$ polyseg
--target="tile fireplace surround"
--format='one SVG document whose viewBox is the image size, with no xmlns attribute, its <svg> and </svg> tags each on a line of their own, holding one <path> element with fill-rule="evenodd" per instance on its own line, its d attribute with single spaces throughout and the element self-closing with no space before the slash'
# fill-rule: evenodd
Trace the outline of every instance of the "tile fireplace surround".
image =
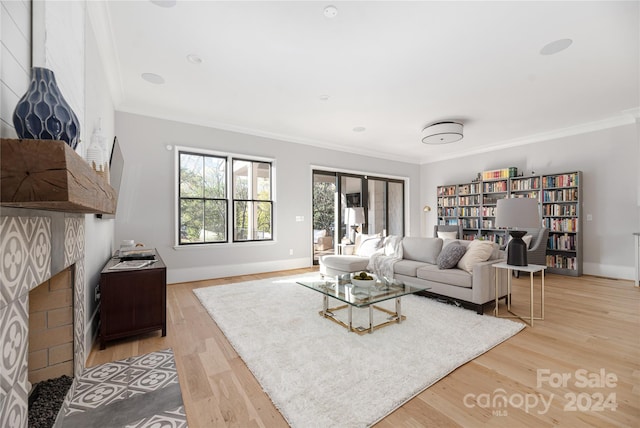
<svg viewBox="0 0 640 428">
<path fill-rule="evenodd" d="M 86 359 L 84 345 L 85 315 L 85 282 L 84 259 L 85 254 L 84 215 L 3 207 L 0 219 L 0 427 L 13 427 L 26 428 L 28 419 L 28 325 L 28 301 L 29 291 L 69 266 L 75 266 L 73 283 L 74 317 L 74 374 L 77 379 L 84 369 Z M 75 381 L 70 393 L 75 389 Z"/>
</svg>

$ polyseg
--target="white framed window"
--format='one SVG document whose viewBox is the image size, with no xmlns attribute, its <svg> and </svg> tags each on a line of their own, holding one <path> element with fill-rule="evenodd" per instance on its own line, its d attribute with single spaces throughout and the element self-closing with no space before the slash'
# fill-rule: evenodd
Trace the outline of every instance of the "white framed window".
<svg viewBox="0 0 640 428">
<path fill-rule="evenodd" d="M 180 246 L 242 242 L 269 241 L 273 240 L 274 202 L 273 195 L 273 160 L 241 156 L 198 149 L 176 147 L 176 214 L 177 220 L 176 243 Z"/>
</svg>

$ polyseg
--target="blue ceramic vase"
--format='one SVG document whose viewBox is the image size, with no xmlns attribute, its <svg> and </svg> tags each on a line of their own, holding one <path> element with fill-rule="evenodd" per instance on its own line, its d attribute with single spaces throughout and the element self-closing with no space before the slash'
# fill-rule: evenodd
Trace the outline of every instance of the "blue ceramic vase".
<svg viewBox="0 0 640 428">
<path fill-rule="evenodd" d="M 34 66 L 31 71 L 31 81 L 27 91 L 17 104 L 13 116 L 13 122 L 18 138 L 25 139 L 63 140 L 75 150 L 79 142 L 80 129 L 78 118 L 62 95 L 57 85 L 54 73 L 48 69 Z"/>
</svg>

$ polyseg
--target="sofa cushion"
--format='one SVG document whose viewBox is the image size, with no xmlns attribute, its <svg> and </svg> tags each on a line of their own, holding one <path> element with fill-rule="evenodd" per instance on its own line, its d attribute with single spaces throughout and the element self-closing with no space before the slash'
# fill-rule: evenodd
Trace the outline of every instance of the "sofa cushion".
<svg viewBox="0 0 640 428">
<path fill-rule="evenodd" d="M 442 270 L 437 268 L 437 266 L 427 266 L 417 270 L 417 276 L 418 278 L 435 282 L 453 285 L 466 288 L 472 288 L 472 274 L 464 270 L 455 268 Z"/>
<path fill-rule="evenodd" d="M 497 245 L 490 241 L 478 240 L 473 240 L 469 244 L 465 253 L 458 263 L 458 268 L 465 270 L 470 273 L 471 273 L 475 264 L 489 260 L 493 253 L 495 248 Z"/>
<path fill-rule="evenodd" d="M 369 260 L 368 258 L 351 255 L 326 255 L 321 257 L 320 262 L 331 269 L 346 272 L 353 272 L 365 270 L 368 264 Z"/>
<path fill-rule="evenodd" d="M 403 248 L 403 258 L 406 260 L 411 260 L 428 263 L 436 265 L 437 263 L 437 258 L 442 248 L 443 240 L 439 238 L 429 238 L 405 237 L 402 242 Z"/>
<path fill-rule="evenodd" d="M 456 242 L 443 248 L 437 259 L 437 264 L 439 269 L 450 269 L 456 266 L 461 258 L 463 257 L 466 251 L 465 247 Z"/>
<path fill-rule="evenodd" d="M 418 269 L 429 265 L 423 262 L 416 261 L 403 259 L 396 262 L 393 267 L 394 269 L 394 273 L 403 275 L 407 276 L 416 277 L 417 275 L 416 273 Z"/>
</svg>

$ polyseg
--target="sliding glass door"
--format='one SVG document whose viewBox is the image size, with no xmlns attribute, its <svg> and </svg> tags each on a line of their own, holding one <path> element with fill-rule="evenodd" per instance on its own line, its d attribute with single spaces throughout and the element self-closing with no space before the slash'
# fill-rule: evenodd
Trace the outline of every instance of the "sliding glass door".
<svg viewBox="0 0 640 428">
<path fill-rule="evenodd" d="M 337 172 L 313 170 L 313 260 L 316 265 L 320 257 L 329 254 L 337 254 L 341 244 L 353 243 L 356 233 L 378 233 L 382 236 L 393 235 L 404 236 L 404 181 L 401 180 Z"/>
</svg>

